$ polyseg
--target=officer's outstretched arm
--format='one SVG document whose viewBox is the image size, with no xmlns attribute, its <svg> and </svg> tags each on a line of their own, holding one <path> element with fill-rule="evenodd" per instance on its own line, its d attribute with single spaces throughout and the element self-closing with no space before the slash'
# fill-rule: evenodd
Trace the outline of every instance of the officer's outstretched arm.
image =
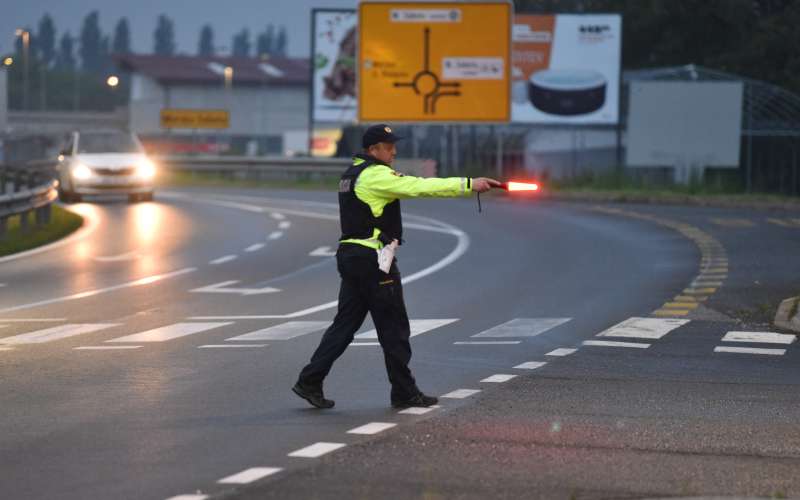
<svg viewBox="0 0 800 500">
<path fill-rule="evenodd" d="M 375 165 L 364 170 L 359 177 L 356 190 L 368 191 L 374 195 L 388 198 L 447 197 L 469 196 L 473 190 L 472 179 L 464 177 L 436 178 L 424 178 L 399 174 L 387 166 Z"/>
</svg>

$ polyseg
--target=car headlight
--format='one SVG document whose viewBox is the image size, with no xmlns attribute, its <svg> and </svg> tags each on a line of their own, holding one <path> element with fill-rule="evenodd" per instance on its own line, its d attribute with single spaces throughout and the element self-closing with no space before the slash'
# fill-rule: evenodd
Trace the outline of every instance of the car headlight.
<svg viewBox="0 0 800 500">
<path fill-rule="evenodd" d="M 156 168 L 154 164 L 149 160 L 143 160 L 137 167 L 136 171 L 136 175 L 142 178 L 149 179 L 153 178 L 156 173 Z"/>
<path fill-rule="evenodd" d="M 83 164 L 80 163 L 73 166 L 71 171 L 74 179 L 79 180 L 84 180 L 88 179 L 92 176 L 92 172 L 90 168 Z"/>
</svg>

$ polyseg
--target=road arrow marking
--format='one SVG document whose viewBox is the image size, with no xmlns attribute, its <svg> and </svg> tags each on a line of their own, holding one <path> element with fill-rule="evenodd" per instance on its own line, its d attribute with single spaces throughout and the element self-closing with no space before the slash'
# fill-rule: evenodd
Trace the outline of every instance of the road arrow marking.
<svg viewBox="0 0 800 500">
<path fill-rule="evenodd" d="M 199 293 L 218 293 L 239 294 L 244 296 L 279 292 L 282 290 L 273 287 L 255 288 L 225 288 L 240 282 L 237 280 L 230 280 L 190 290 L 190 292 Z"/>
<path fill-rule="evenodd" d="M 309 256 L 324 257 L 336 256 L 336 250 L 331 250 L 331 246 L 322 246 L 314 250 L 309 253 Z"/>
</svg>

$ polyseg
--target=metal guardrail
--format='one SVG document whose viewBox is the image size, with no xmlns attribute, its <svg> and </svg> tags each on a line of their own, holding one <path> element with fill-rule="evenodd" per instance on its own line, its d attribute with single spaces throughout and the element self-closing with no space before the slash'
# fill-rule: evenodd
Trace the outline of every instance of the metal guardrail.
<svg viewBox="0 0 800 500">
<path fill-rule="evenodd" d="M 254 180 L 275 179 L 315 179 L 333 177 L 339 177 L 350 164 L 350 160 L 343 158 L 306 158 L 227 156 L 154 156 L 156 163 L 168 170 L 198 173 L 210 173 L 225 177 Z"/>
<path fill-rule="evenodd" d="M 21 167 L 0 166 L 0 240 L 6 236 L 9 217 L 20 215 L 20 226 L 23 232 L 30 230 L 30 213 L 34 213 L 34 223 L 37 228 L 48 223 L 51 218 L 51 204 L 58 197 L 57 188 L 59 183 L 55 179 L 51 168 L 52 162 L 45 164 Z"/>
</svg>

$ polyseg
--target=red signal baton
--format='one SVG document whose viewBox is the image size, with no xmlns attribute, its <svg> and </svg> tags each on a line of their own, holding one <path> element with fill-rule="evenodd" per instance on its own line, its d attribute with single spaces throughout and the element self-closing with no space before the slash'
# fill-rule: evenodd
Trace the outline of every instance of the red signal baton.
<svg viewBox="0 0 800 500">
<path fill-rule="evenodd" d="M 530 183 L 509 181 L 509 182 L 502 182 L 500 188 L 510 192 L 524 191 L 528 191 L 530 192 L 539 190 L 539 185 L 536 183 Z"/>
</svg>

